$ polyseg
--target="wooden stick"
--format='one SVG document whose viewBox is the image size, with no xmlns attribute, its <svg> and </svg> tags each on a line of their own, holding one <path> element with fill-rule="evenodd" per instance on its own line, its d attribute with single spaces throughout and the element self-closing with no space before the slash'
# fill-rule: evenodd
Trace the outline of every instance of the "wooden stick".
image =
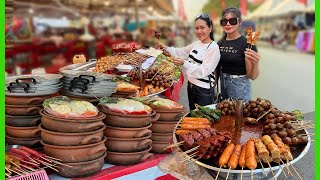
<svg viewBox="0 0 320 180">
<path fill-rule="evenodd" d="M 21 166 L 32 171 L 36 171 L 36 170 L 30 167 L 26 166 L 22 164 L 19 165 Z"/>
<path fill-rule="evenodd" d="M 275 107 L 273 107 L 271 108 L 259 117 L 255 120 L 258 121 L 267 114 L 272 111 Z"/>
<path fill-rule="evenodd" d="M 5 169 L 5 170 L 9 171 L 8 172 L 12 174 L 12 172 L 10 171 L 11 170 L 6 167 L 5 168 Z"/>
<path fill-rule="evenodd" d="M 40 165 L 40 164 L 29 156 L 27 156 L 31 161 L 35 163 Z"/>
<path fill-rule="evenodd" d="M 314 133 L 309 133 L 311 134 L 299 134 L 297 135 L 306 136 L 314 136 Z"/>
<path fill-rule="evenodd" d="M 10 174 L 5 173 L 5 175 L 10 178 L 12 177 L 9 175 Z"/>
<path fill-rule="evenodd" d="M 27 161 L 21 160 L 21 162 L 27 163 L 35 166 L 39 166 L 39 164 L 37 164 Z"/>
<path fill-rule="evenodd" d="M 241 170 L 240 180 L 242 180 L 243 172 L 243 166 Z"/>
<path fill-rule="evenodd" d="M 42 164 L 51 169 L 57 171 L 55 172 L 59 172 L 57 169 L 53 168 L 51 164 L 49 164 L 40 160 L 39 160 Z"/>
<path fill-rule="evenodd" d="M 287 168 L 289 167 L 285 165 L 286 163 L 282 161 L 281 157 L 280 160 L 285 166 L 288 172 L 289 177 L 290 176 L 294 176 L 293 175 L 289 168 Z"/>
<path fill-rule="evenodd" d="M 200 146 L 197 146 L 189 150 L 184 152 L 183 154 L 182 152 L 182 155 L 187 154 L 198 149 Z"/>
<path fill-rule="evenodd" d="M 276 180 L 275 175 L 269 162 L 267 160 L 267 163 L 269 167 L 274 179 Z"/>
<path fill-rule="evenodd" d="M 184 161 L 193 157 L 195 157 L 198 152 L 198 151 L 194 153 L 189 155 L 190 156 L 186 155 L 185 154 L 185 158 L 181 160 Z"/>
<path fill-rule="evenodd" d="M 66 164 L 64 164 L 63 163 L 53 160 L 53 163 L 57 164 L 68 167 L 74 167 Z"/>
<path fill-rule="evenodd" d="M 11 163 L 17 167 L 16 169 L 21 172 L 24 173 L 28 173 L 28 171 L 24 171 L 20 166 L 21 165 L 18 165 L 12 161 L 9 162 Z"/>
<path fill-rule="evenodd" d="M 301 176 L 300 175 L 294 167 L 290 162 L 290 160 L 289 162 L 287 158 L 287 161 L 290 165 L 294 171 L 298 176 L 300 179 L 301 180 L 302 180 Z"/>
<path fill-rule="evenodd" d="M 217 180 L 220 172 L 221 171 L 221 167 L 223 166 L 220 166 L 217 174 L 215 180 Z"/>
<path fill-rule="evenodd" d="M 278 165 L 279 163 L 279 166 L 283 172 L 283 173 L 287 180 L 288 178 L 285 172 L 280 163 L 279 161 Z"/>
<path fill-rule="evenodd" d="M 13 169 L 10 169 L 11 171 L 21 176 L 22 176 L 24 175 L 18 172 Z"/>
<path fill-rule="evenodd" d="M 253 170 L 251 168 L 251 180 L 253 180 Z"/>
<path fill-rule="evenodd" d="M 184 159 L 180 160 L 183 161 L 181 162 L 189 160 L 197 155 L 194 155 L 196 154 L 188 156 L 187 155 Z"/>
<path fill-rule="evenodd" d="M 229 175 L 231 168 L 231 167 L 230 165 L 226 178 L 226 180 L 228 180 Z"/>
<path fill-rule="evenodd" d="M 52 159 L 59 161 L 63 161 L 60 159 L 49 156 L 46 155 L 45 157 L 51 159 Z"/>
<path fill-rule="evenodd" d="M 266 171 L 265 170 L 260 158 L 259 157 L 259 161 L 265 175 L 267 177 Z"/>
<path fill-rule="evenodd" d="M 179 146 L 185 142 L 186 141 L 182 141 L 174 144 L 172 144 L 168 146 L 163 150 L 165 150 L 169 148 L 175 147 Z"/>
</svg>

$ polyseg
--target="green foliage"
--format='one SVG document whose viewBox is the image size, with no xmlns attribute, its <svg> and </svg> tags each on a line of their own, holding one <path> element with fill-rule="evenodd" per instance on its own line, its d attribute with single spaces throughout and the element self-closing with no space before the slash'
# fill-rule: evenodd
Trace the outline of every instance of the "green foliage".
<svg viewBox="0 0 320 180">
<path fill-rule="evenodd" d="M 222 12 L 223 10 L 221 4 L 221 0 L 208 0 L 206 4 L 203 6 L 202 11 L 204 13 L 208 13 L 210 16 L 214 10 L 217 11 L 219 17 L 221 17 Z M 240 7 L 240 0 L 225 0 L 225 7 Z M 257 8 L 260 4 L 255 4 L 247 3 L 247 5 L 248 11 L 252 11 Z"/>
</svg>

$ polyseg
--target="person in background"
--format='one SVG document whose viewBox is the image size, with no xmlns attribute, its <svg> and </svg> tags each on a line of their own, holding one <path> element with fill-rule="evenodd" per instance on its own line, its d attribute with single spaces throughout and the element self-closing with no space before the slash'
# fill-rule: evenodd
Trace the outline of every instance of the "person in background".
<svg viewBox="0 0 320 180">
<path fill-rule="evenodd" d="M 214 78 L 213 74 L 219 62 L 220 56 L 219 48 L 213 37 L 213 26 L 211 18 L 208 14 L 202 14 L 196 17 L 194 31 L 199 41 L 194 42 L 186 47 L 180 48 L 168 47 L 160 43 L 157 44 L 159 48 L 166 49 L 174 58 L 174 64 L 183 66 L 185 68 L 188 81 L 188 89 L 187 87 L 188 94 L 189 106 L 190 110 L 195 109 L 195 104 L 198 104 L 202 106 L 208 105 L 214 103 Z"/>
<path fill-rule="evenodd" d="M 226 8 L 222 13 L 222 19 L 220 20 L 220 24 L 222 27 L 225 34 L 223 38 L 218 42 L 220 49 L 221 57 L 219 67 L 221 64 L 221 92 L 223 99 L 231 98 L 235 100 L 237 99 L 241 99 L 245 102 L 248 102 L 251 98 L 252 95 L 251 80 L 255 80 L 259 74 L 259 64 L 260 56 L 257 52 L 256 46 L 253 46 L 251 50 L 247 48 L 247 41 L 246 37 L 242 36 L 238 31 L 242 21 L 241 17 L 241 13 L 239 9 L 230 7 L 232 8 Z"/>
</svg>

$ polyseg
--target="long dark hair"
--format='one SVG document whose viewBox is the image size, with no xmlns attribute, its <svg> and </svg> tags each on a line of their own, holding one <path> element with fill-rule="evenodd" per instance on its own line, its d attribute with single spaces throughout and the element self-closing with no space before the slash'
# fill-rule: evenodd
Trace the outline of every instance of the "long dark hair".
<svg viewBox="0 0 320 180">
<path fill-rule="evenodd" d="M 205 13 L 206 14 L 202 14 L 195 18 L 195 22 L 199 19 L 204 20 L 209 28 L 212 27 L 212 29 L 209 35 L 211 40 L 214 41 L 214 37 L 213 33 L 214 29 L 213 28 L 213 24 L 211 19 L 209 15 Z"/>
<path fill-rule="evenodd" d="M 243 21 L 242 20 L 241 15 L 241 11 L 237 8 L 233 7 L 229 7 L 225 9 L 222 11 L 222 19 L 226 14 L 230 13 L 234 15 L 233 16 L 239 19 L 239 22 Z M 226 39 L 227 35 L 224 31 L 224 34 L 222 38 L 222 39 Z"/>
</svg>

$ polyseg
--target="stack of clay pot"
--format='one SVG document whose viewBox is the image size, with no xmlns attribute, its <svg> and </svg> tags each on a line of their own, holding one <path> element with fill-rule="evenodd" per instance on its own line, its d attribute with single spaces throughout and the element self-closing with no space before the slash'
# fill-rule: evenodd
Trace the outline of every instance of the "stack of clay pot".
<svg viewBox="0 0 320 180">
<path fill-rule="evenodd" d="M 42 74 L 40 75 L 29 75 L 11 76 L 7 76 L 5 84 L 6 88 L 6 104 L 5 108 L 6 114 L 6 139 L 8 144 L 14 144 L 27 146 L 35 148 L 41 146 L 40 141 L 40 130 L 37 128 L 41 118 L 39 112 L 42 108 L 43 101 L 59 91 L 63 84 L 59 82 L 61 77 L 62 79 L 62 75 L 56 74 Z"/>
<path fill-rule="evenodd" d="M 152 128 L 151 126 L 152 134 L 151 138 L 152 140 L 152 148 L 151 152 L 155 153 L 159 153 L 159 154 L 169 152 L 164 149 L 169 145 L 170 140 L 173 136 L 173 131 L 176 125 L 183 115 L 184 115 L 183 108 L 179 109 L 157 109 L 155 110 L 160 116 L 157 122 L 152 123 Z"/>
<path fill-rule="evenodd" d="M 40 124 L 41 118 L 39 112 L 42 108 L 42 104 L 45 99 L 50 97 L 48 96 L 21 97 L 17 96 L 6 96 L 5 104 L 6 103 L 5 109 L 6 111 L 5 119 L 6 121 L 6 140 L 8 144 L 13 145 L 22 145 L 30 147 L 35 148 L 41 147 L 41 142 L 40 131 L 37 126 Z"/>
<path fill-rule="evenodd" d="M 107 126 L 104 133 L 108 140 L 106 144 L 108 150 L 107 152 L 108 156 L 105 159 L 107 163 L 118 165 L 130 165 L 139 163 L 153 156 L 153 154 L 149 153 L 151 149 L 152 140 L 151 139 L 151 132 L 150 128 L 153 122 L 158 121 L 159 115 L 154 111 L 150 114 L 139 114 L 141 115 L 124 114 L 110 111 L 106 106 L 99 105 L 99 109 L 105 113 L 106 117 L 103 121 Z"/>
<path fill-rule="evenodd" d="M 41 109 L 40 114 L 42 115 L 40 127 L 42 140 L 41 142 L 44 146 L 44 153 L 57 159 L 61 160 L 62 163 L 67 165 L 60 165 L 56 168 L 60 171 L 56 173 L 61 176 L 70 178 L 73 177 L 82 177 L 94 174 L 102 169 L 107 150 L 105 145 L 106 139 L 103 134 L 105 126 L 102 120 L 105 119 L 105 114 L 99 112 L 97 116 L 88 118 L 63 118 L 55 116 Z"/>
</svg>

